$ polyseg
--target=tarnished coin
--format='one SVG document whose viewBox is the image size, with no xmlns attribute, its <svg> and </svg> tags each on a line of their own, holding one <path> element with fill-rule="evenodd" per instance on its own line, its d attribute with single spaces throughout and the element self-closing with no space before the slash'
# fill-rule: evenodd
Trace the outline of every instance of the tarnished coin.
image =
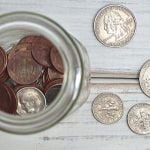
<svg viewBox="0 0 150 150">
<path fill-rule="evenodd" d="M 107 6 L 101 9 L 97 14 L 95 18 L 94 25 L 94 31 L 97 38 L 103 45 L 110 47 L 120 47 L 126 45 L 132 38 L 135 32 L 136 26 L 136 21 L 134 16 L 130 10 L 123 6 L 117 5 L 107 5 Z"/>
<path fill-rule="evenodd" d="M 142 91 L 149 97 L 150 97 L 150 60 L 149 60 L 147 61 L 146 61 L 142 68 L 140 72 L 139 80 Z"/>
<path fill-rule="evenodd" d="M 8 73 L 12 80 L 13 79 L 16 83 L 21 84 L 30 84 L 35 82 L 40 76 L 42 72 L 42 66 L 41 66 L 32 58 L 31 53 L 30 51 L 18 51 L 14 56 L 9 58 L 8 60 L 8 64 L 7 67 Z"/>
<path fill-rule="evenodd" d="M 7 64 L 7 56 L 4 50 L 2 50 L 4 49 L 0 47 L 0 75 L 5 71 Z"/>
<path fill-rule="evenodd" d="M 121 119 L 121 118 L 123 114 L 123 104 L 121 100 L 117 95 L 110 93 L 101 93 L 101 94 L 97 96 L 93 102 L 92 107 L 92 111 L 93 115 L 97 121 L 98 121 L 104 124 L 111 124 L 116 122 Z"/>
<path fill-rule="evenodd" d="M 59 93 L 61 88 L 61 84 L 57 84 L 57 85 L 52 86 L 47 90 L 45 94 L 47 105 L 48 105 L 56 98 Z"/>
<path fill-rule="evenodd" d="M 52 64 L 57 71 L 63 74 L 64 72 L 63 59 L 62 61 L 61 55 L 60 55 L 58 50 L 54 47 L 51 49 L 50 56 L 50 57 Z"/>
<path fill-rule="evenodd" d="M 46 99 L 43 93 L 38 89 L 34 87 L 25 87 L 21 89 L 17 92 L 16 96 L 17 94 L 18 104 L 17 112 L 19 115 L 32 114 L 37 113 L 43 110 L 44 108 L 45 110 L 46 104 Z"/>
<path fill-rule="evenodd" d="M 140 103 L 135 105 L 129 110 L 127 118 L 129 128 L 135 133 L 138 134 L 149 134 L 150 132 L 150 105 L 145 103 Z"/>
</svg>

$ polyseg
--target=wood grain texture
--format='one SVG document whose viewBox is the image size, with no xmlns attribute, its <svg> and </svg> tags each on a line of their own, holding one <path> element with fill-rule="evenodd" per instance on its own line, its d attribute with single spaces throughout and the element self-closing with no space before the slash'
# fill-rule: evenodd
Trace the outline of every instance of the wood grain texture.
<svg viewBox="0 0 150 150">
<path fill-rule="evenodd" d="M 136 135 L 129 130 L 126 121 L 126 114 L 130 107 L 135 104 L 141 102 L 150 102 L 149 98 L 144 95 L 141 91 L 137 79 L 120 80 L 116 79 L 99 79 L 96 77 L 133 78 L 137 78 L 140 67 L 149 58 L 150 52 L 150 27 L 149 29 L 150 21 L 150 0 L 81 0 L 53 0 L 55 1 L 47 0 L 28 0 L 24 1 L 18 0 L 0 0 L 0 12 L 1 14 L 14 11 L 32 11 L 43 14 L 55 20 L 59 23 L 70 33 L 80 40 L 86 48 L 87 48 L 91 63 L 91 71 L 93 76 L 95 77 L 91 86 L 91 93 L 87 102 L 77 111 L 73 114 L 69 116 L 54 127 L 50 129 L 37 134 L 25 136 L 14 135 L 6 133 L 0 131 L 0 149 L 13 150 L 19 149 L 24 150 L 47 150 L 51 149 L 60 150 L 130 150 L 150 150 L 150 143 L 149 145 L 150 137 L 148 136 L 140 136 Z M 126 46 L 118 49 L 116 48 L 107 48 L 100 44 L 96 39 L 93 32 L 93 20 L 96 13 L 102 6 L 113 3 L 122 4 L 132 10 L 137 20 L 137 28 L 136 33 L 132 41 Z M 123 118 L 117 123 L 109 126 L 103 125 L 97 122 L 93 117 L 91 113 L 91 103 L 96 96 L 102 92 L 112 92 L 120 96 L 124 103 L 124 109 L 125 109 Z"/>
</svg>

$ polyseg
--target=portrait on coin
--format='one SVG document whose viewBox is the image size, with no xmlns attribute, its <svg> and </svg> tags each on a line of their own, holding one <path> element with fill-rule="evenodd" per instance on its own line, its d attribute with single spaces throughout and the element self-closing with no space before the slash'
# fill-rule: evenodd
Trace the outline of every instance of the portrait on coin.
<svg viewBox="0 0 150 150">
<path fill-rule="evenodd" d="M 104 29 L 108 35 L 106 39 L 105 38 L 105 42 L 108 42 L 113 40 L 113 41 L 117 42 L 123 39 L 129 34 L 130 30 L 129 26 L 128 28 L 129 21 L 132 21 L 128 18 L 124 18 L 118 13 L 120 12 L 115 11 L 111 11 L 111 12 L 104 15 L 104 21 L 103 19 L 104 25 Z"/>
</svg>

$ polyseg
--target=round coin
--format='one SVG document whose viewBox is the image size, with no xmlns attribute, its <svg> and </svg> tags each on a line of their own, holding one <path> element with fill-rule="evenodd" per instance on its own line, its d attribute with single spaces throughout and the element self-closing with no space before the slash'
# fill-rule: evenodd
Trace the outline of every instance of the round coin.
<svg viewBox="0 0 150 150">
<path fill-rule="evenodd" d="M 50 57 L 52 64 L 57 71 L 63 74 L 64 72 L 64 68 L 62 59 L 60 53 L 59 55 L 59 51 L 54 47 L 51 49 L 50 56 Z"/>
<path fill-rule="evenodd" d="M 31 53 L 30 51 L 18 51 L 14 56 L 9 58 L 8 61 L 8 63 L 7 67 L 8 73 L 11 78 L 12 79 L 19 84 L 30 84 L 35 82 L 40 76 L 42 72 L 42 66 L 41 66 L 32 58 Z"/>
<path fill-rule="evenodd" d="M 140 72 L 140 74 L 139 78 L 140 86 L 143 92 L 149 97 L 150 97 L 150 60 L 149 60 L 145 62 Z"/>
<path fill-rule="evenodd" d="M 18 104 L 17 113 L 20 115 L 32 114 L 37 113 L 41 111 L 46 108 L 46 99 L 43 93 L 38 89 L 34 87 L 25 87 L 21 89 L 17 92 L 16 96 L 17 94 Z"/>
<path fill-rule="evenodd" d="M 51 67 L 50 56 L 49 58 L 50 54 L 50 48 L 45 46 L 46 45 L 39 45 L 38 43 L 34 45 L 32 45 L 32 55 L 33 57 L 39 64 L 44 66 L 45 67 Z"/>
<path fill-rule="evenodd" d="M 7 64 L 7 56 L 4 50 L 0 47 L 0 75 L 5 71 Z"/>
<path fill-rule="evenodd" d="M 92 111 L 93 115 L 97 121 L 98 121 L 104 124 L 111 124 L 116 122 L 121 119 L 121 118 L 123 114 L 123 104 L 121 100 L 117 95 L 110 93 L 101 93 L 101 94 L 97 96 L 93 102 L 92 107 Z"/>
<path fill-rule="evenodd" d="M 98 12 L 95 18 L 94 25 L 94 31 L 97 39 L 104 45 L 110 47 L 120 47 L 126 45 L 132 38 L 135 32 L 136 26 L 136 22 L 135 18 L 133 14 L 130 10 L 123 6 L 117 5 L 107 5 Z"/>
<path fill-rule="evenodd" d="M 52 86 L 47 90 L 45 94 L 47 105 L 49 105 L 57 96 L 60 91 L 61 87 L 61 84 L 57 84 L 57 85 Z"/>
<path fill-rule="evenodd" d="M 129 128 L 135 133 L 138 134 L 149 134 L 150 132 L 150 105 L 145 103 L 141 103 L 134 105 L 129 111 L 127 116 L 127 120 Z"/>
</svg>

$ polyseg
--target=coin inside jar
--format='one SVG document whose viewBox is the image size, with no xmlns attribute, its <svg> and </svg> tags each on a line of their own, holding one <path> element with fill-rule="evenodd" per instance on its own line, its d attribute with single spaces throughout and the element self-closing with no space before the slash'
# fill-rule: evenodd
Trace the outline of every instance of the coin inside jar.
<svg viewBox="0 0 150 150">
<path fill-rule="evenodd" d="M 21 89 L 17 92 L 16 96 L 17 94 L 18 104 L 17 113 L 20 115 L 32 114 L 37 113 L 41 111 L 46 108 L 46 99 L 43 93 L 38 89 L 34 87 L 25 87 Z"/>
<path fill-rule="evenodd" d="M 0 101 L 0 110 L 7 113 L 11 114 L 15 114 L 16 112 L 17 106 L 17 102 L 16 97 L 12 89 L 5 84 L 1 84 L 0 87 L 0 98 L 1 96 Z"/>
<path fill-rule="evenodd" d="M 0 75 L 5 71 L 7 64 L 7 56 L 4 50 L 0 47 Z"/>
<path fill-rule="evenodd" d="M 51 49 L 50 56 L 52 64 L 57 71 L 63 74 L 64 72 L 64 68 L 62 59 L 60 53 L 59 55 L 59 51 L 54 47 Z"/>
<path fill-rule="evenodd" d="M 30 51 L 20 51 L 18 52 L 14 55 L 14 56 L 9 59 L 8 58 L 8 63 L 7 68 L 9 75 L 14 81 L 20 84 L 30 84 L 36 81 L 40 76 L 42 72 L 42 66 L 41 66 L 32 58 L 31 53 Z"/>
<path fill-rule="evenodd" d="M 49 105 L 57 96 L 60 91 L 61 87 L 61 85 L 59 84 L 57 85 L 55 85 L 51 87 L 47 90 L 45 94 L 47 105 Z"/>
</svg>

